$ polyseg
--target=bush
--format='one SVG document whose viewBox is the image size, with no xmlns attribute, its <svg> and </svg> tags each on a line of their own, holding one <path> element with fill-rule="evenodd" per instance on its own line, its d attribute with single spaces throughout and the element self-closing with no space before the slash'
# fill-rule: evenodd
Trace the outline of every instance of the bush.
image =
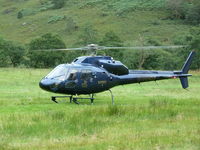
<svg viewBox="0 0 200 150">
<path fill-rule="evenodd" d="M 170 10 L 170 18 L 173 19 L 181 19 L 190 24 L 196 25 L 200 23 L 200 1 L 198 0 L 189 1 L 187 0 L 168 0 L 167 3 L 167 9 Z"/>
<path fill-rule="evenodd" d="M 23 14 L 20 10 L 17 15 L 18 20 L 19 19 L 23 18 Z"/>
<path fill-rule="evenodd" d="M 64 7 L 65 3 L 65 0 L 51 0 L 51 1 L 53 5 L 53 9 L 59 9 L 63 7 Z"/>
<path fill-rule="evenodd" d="M 79 37 L 80 41 L 76 44 L 82 45 L 86 45 L 94 43 L 97 43 L 97 30 L 95 29 L 94 28 L 91 24 L 86 24 L 83 28 L 81 33 Z"/>
<path fill-rule="evenodd" d="M 188 9 L 186 16 L 186 22 L 190 24 L 196 25 L 200 23 L 200 1 L 194 1 L 193 5 Z"/>
<path fill-rule="evenodd" d="M 40 6 L 39 11 L 44 11 L 50 9 L 52 9 L 54 7 L 54 3 L 53 5 L 51 1 L 46 1 L 48 2 L 40 2 L 41 4 L 41 8 Z"/>
<path fill-rule="evenodd" d="M 48 21 L 48 23 L 55 23 L 64 19 L 65 19 L 65 16 L 51 16 Z"/>
<path fill-rule="evenodd" d="M 65 31 L 69 34 L 70 34 L 74 31 L 78 29 L 78 27 L 76 23 L 73 19 L 74 18 L 69 17 L 67 18 L 66 19 L 67 24 L 66 22 L 66 27 Z"/>
<path fill-rule="evenodd" d="M 50 9 L 58 9 L 63 8 L 65 4 L 65 0 L 47 0 L 45 1 L 40 1 L 41 6 L 38 10 L 40 11 L 44 11 Z"/>
</svg>

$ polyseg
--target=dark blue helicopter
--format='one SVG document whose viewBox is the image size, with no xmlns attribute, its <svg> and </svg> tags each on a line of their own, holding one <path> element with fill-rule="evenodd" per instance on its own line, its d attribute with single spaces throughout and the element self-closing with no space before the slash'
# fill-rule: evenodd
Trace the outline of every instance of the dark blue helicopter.
<svg viewBox="0 0 200 150">
<path fill-rule="evenodd" d="M 185 63 L 180 71 L 161 71 L 139 70 L 130 70 L 123 64 L 119 61 L 114 60 L 112 57 L 106 56 L 84 56 L 76 58 L 71 64 L 63 64 L 59 65 L 54 69 L 45 77 L 40 81 L 39 86 L 43 89 L 50 92 L 66 94 L 71 96 L 56 96 L 52 97 L 52 100 L 57 103 L 56 98 L 59 97 L 70 97 L 70 102 L 74 102 L 78 104 L 77 99 L 90 99 L 92 104 L 94 99 L 94 93 L 102 92 L 108 90 L 111 92 L 112 100 L 113 105 L 114 101 L 112 93 L 110 89 L 115 86 L 134 83 L 138 83 L 158 80 L 179 78 L 184 89 L 188 87 L 188 76 L 192 76 L 188 72 L 190 66 L 195 53 L 192 51 L 189 55 Z M 160 46 L 156 47 L 152 46 L 144 47 L 104 47 L 91 44 L 84 49 L 87 50 L 112 49 L 121 49 L 125 48 L 144 49 L 169 48 L 179 48 L 183 46 Z M 89 94 L 92 96 L 89 98 L 82 98 L 72 97 L 75 95 L 80 95 L 82 94 Z M 61 50 L 83 50 L 84 48 L 74 48 L 72 49 L 58 49 Z"/>
</svg>

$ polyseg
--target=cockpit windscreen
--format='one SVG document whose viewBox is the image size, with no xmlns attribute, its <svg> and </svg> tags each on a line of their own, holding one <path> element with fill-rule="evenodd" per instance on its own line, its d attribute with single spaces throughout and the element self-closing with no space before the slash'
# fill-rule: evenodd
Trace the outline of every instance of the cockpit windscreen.
<svg viewBox="0 0 200 150">
<path fill-rule="evenodd" d="M 67 79 L 68 80 L 76 80 L 77 78 L 77 74 L 78 70 L 74 68 L 67 66 L 59 66 L 57 67 L 50 72 L 46 77 L 46 78 L 55 79 L 63 81 Z"/>
<path fill-rule="evenodd" d="M 65 80 L 66 76 L 67 75 L 69 71 L 69 67 L 63 66 L 59 66 L 57 67 L 50 72 L 46 77 L 47 78 L 55 79 L 62 80 L 62 81 Z"/>
</svg>

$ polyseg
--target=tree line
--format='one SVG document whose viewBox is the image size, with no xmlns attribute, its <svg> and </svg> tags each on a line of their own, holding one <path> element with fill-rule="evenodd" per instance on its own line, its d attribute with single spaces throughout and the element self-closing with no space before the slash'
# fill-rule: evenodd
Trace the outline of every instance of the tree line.
<svg viewBox="0 0 200 150">
<path fill-rule="evenodd" d="M 64 63 L 70 63 L 74 59 L 79 56 L 86 55 L 90 55 L 84 51 L 57 51 L 54 49 L 66 48 L 66 46 L 62 39 L 57 35 L 50 33 L 48 33 L 34 39 L 29 43 L 25 45 L 16 44 L 16 43 L 0 38 L 0 67 L 19 67 L 42 68 L 47 68 L 54 67 L 59 64 Z M 143 51 L 129 50 L 109 50 L 99 51 L 97 55 L 105 55 L 112 56 L 114 59 L 122 61 L 124 64 L 133 69 L 156 69 L 165 70 L 180 69 L 187 56 L 192 49 L 198 51 L 191 69 L 200 69 L 200 54 L 199 56 L 200 48 L 200 28 L 193 28 L 188 35 L 182 37 L 175 42 L 175 44 L 182 45 L 189 45 L 189 48 L 182 48 L 178 50 L 164 50 L 164 49 L 148 51 L 142 50 Z M 125 46 L 119 36 L 114 33 L 113 31 L 107 32 L 101 40 L 97 42 L 94 35 L 96 34 L 95 31 L 87 31 L 93 29 L 89 27 L 90 28 L 86 28 L 84 33 L 77 44 L 84 46 L 95 42 L 100 45 L 107 46 Z M 144 45 L 159 45 L 158 41 L 151 40 L 144 41 Z M 50 49 L 52 51 L 44 51 Z"/>
</svg>

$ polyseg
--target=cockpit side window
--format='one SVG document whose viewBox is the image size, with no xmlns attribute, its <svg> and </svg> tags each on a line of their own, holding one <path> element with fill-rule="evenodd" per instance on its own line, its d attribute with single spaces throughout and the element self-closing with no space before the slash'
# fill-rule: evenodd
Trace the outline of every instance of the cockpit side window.
<svg viewBox="0 0 200 150">
<path fill-rule="evenodd" d="M 92 76 L 92 71 L 89 69 L 83 69 L 81 72 L 81 79 L 83 80 L 87 80 L 91 78 Z"/>
<path fill-rule="evenodd" d="M 77 57 L 73 62 L 74 62 L 78 61 Z"/>
<path fill-rule="evenodd" d="M 69 75 L 67 79 L 70 80 L 76 80 L 77 78 L 77 74 L 78 70 L 76 69 L 72 69 L 69 71 Z"/>
</svg>

